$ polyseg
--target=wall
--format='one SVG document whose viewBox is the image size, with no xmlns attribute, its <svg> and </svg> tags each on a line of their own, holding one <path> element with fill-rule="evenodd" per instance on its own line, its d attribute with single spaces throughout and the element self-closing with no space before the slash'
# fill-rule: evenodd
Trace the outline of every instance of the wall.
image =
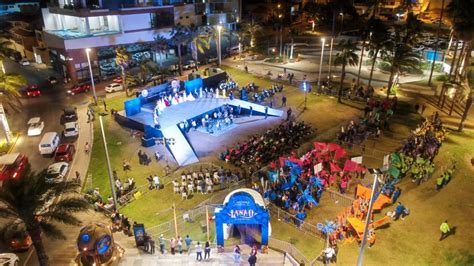
<svg viewBox="0 0 474 266">
<path fill-rule="evenodd" d="M 56 14 L 53 14 L 49 12 L 49 8 L 44 8 L 40 11 L 42 11 L 42 15 L 44 24 L 44 29 L 47 30 L 54 30 L 58 29 Z"/>
<path fill-rule="evenodd" d="M 200 25 L 199 24 L 196 17 L 194 6 L 194 4 L 186 4 L 188 5 L 179 6 L 175 6 L 174 9 L 174 16 L 175 24 L 178 24 L 188 26 L 192 24 L 196 25 Z"/>
</svg>

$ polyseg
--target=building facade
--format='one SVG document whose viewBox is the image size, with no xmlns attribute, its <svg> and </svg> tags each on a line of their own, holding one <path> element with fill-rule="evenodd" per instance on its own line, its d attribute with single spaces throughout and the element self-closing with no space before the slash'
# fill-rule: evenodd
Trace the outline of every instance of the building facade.
<svg viewBox="0 0 474 266">
<path fill-rule="evenodd" d="M 151 59 L 156 58 L 152 53 L 150 44 L 158 34 L 170 39 L 170 31 L 174 25 L 210 25 L 221 24 L 229 28 L 234 27 L 240 16 L 240 0 L 207 0 L 196 3 L 187 1 L 157 0 L 152 2 L 140 0 L 136 1 L 116 0 L 91 1 L 87 0 L 78 1 L 58 0 L 50 7 L 42 9 L 44 24 L 42 38 L 49 50 L 51 65 L 68 80 L 75 82 L 85 81 L 90 79 L 86 50 L 88 49 L 94 75 L 100 79 L 104 79 L 117 74 L 118 68 L 115 64 L 115 47 L 120 46 L 125 47 L 131 56 L 131 66 L 143 58 Z"/>
</svg>

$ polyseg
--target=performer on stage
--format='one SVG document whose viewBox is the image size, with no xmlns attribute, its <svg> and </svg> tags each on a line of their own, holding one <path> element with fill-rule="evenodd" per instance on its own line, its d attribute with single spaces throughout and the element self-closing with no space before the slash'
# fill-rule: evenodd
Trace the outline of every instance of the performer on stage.
<svg viewBox="0 0 474 266">
<path fill-rule="evenodd" d="M 159 122 L 159 111 L 160 113 L 158 106 L 156 106 L 153 113 L 154 122 L 154 126 L 155 128 L 159 128 L 160 127 Z"/>
</svg>

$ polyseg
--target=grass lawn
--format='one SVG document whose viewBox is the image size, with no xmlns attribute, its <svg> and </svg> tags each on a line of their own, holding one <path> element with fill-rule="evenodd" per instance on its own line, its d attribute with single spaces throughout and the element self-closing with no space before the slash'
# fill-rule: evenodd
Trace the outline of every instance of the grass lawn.
<svg viewBox="0 0 474 266">
<path fill-rule="evenodd" d="M 474 253 L 470 247 L 474 246 L 474 229 L 470 220 L 474 216 L 473 197 L 474 185 L 472 181 L 474 169 L 469 160 L 474 156 L 474 133 L 470 132 L 464 133 L 450 132 L 438 155 L 435 160 L 436 170 L 432 179 L 418 187 L 406 178 L 399 184 L 403 191 L 400 199 L 411 211 L 411 215 L 404 220 L 392 222 L 388 228 L 377 230 L 377 242 L 372 249 L 367 249 L 364 258 L 364 265 L 474 265 Z M 132 221 L 143 222 L 148 228 L 171 220 L 173 216 L 172 205 L 176 205 L 179 222 L 179 231 L 180 235 L 192 234 L 194 239 L 204 240 L 207 236 L 200 229 L 200 217 L 191 223 L 183 223 L 182 214 L 207 199 L 210 195 L 194 195 L 190 200 L 182 200 L 180 196 L 172 192 L 172 187 L 168 185 L 162 190 L 148 192 L 138 199 L 122 208 L 121 212 L 130 217 Z M 341 125 L 346 125 L 349 120 L 356 119 L 361 115 L 361 105 L 352 103 L 337 104 L 335 98 L 308 94 L 308 109 L 303 112 L 304 94 L 297 87 L 285 86 L 284 94 L 288 97 L 288 103 L 293 109 L 298 118 L 308 122 L 318 129 L 314 139 L 326 141 L 333 140 Z M 132 138 L 129 131 L 120 127 L 107 116 L 105 122 L 109 150 L 113 167 L 117 170 L 118 176 L 124 180 L 127 175 L 133 176 L 138 186 L 146 184 L 145 178 L 151 174 L 157 173 L 165 184 L 171 181 L 178 173 L 164 178 L 163 163 L 152 162 L 149 166 L 139 166 L 136 154 L 140 148 L 139 140 Z M 395 150 L 420 121 L 420 116 L 411 112 L 408 104 L 400 103 L 396 116 L 392 119 L 389 131 L 384 132 L 380 138 L 366 141 L 366 164 L 370 166 L 379 166 L 384 155 Z M 272 220 L 272 237 L 294 244 L 310 261 L 319 255 L 324 243 L 310 235 L 306 235 L 292 226 L 276 220 Z M 110 192 L 101 136 L 97 120 L 94 128 L 96 133 L 89 172 L 92 176 L 92 187 L 99 187 L 106 196 Z M 312 210 L 308 218 L 308 222 L 315 223 L 334 218 L 342 206 L 327 198 L 323 199 L 322 206 Z M 458 169 L 449 185 L 439 192 L 435 191 L 435 179 L 454 158 L 458 163 Z M 268 87 L 277 82 L 255 77 L 229 67 L 223 67 L 241 86 L 253 80 L 260 87 Z M 341 245 L 337 262 L 342 265 L 354 265 L 357 259 L 358 245 L 352 244 Z M 439 226 L 446 218 L 456 229 L 456 234 L 439 243 Z M 122 110 L 124 97 L 107 99 L 108 109 Z M 132 172 L 123 173 L 121 165 L 123 159 L 129 160 L 132 166 Z M 308 151 L 312 145 L 312 140 L 300 148 L 300 153 Z M 219 164 L 214 153 L 205 159 L 209 162 Z M 356 145 L 348 154 L 357 155 L 360 151 Z M 214 229 L 211 225 L 211 239 L 214 239 Z M 174 224 L 171 225 L 170 234 L 174 234 Z M 234 142 L 243 136 L 233 136 Z M 393 209 L 389 206 L 383 212 Z"/>
</svg>

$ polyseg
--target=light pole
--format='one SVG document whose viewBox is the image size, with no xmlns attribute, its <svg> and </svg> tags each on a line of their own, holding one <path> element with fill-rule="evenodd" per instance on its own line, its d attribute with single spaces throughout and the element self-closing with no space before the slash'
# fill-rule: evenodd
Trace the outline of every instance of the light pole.
<svg viewBox="0 0 474 266">
<path fill-rule="evenodd" d="M 400 20 L 400 14 L 398 13 L 396 14 L 397 18 L 398 23 Z"/>
<path fill-rule="evenodd" d="M 303 82 L 304 98 L 305 96 L 304 101 L 304 106 L 303 110 L 306 110 L 307 108 L 307 93 L 308 89 L 307 88 L 307 83 L 305 79 Z"/>
<path fill-rule="evenodd" d="M 356 84 L 359 85 L 360 79 L 361 68 L 363 61 L 362 63 L 365 48 L 366 44 L 365 40 L 364 38 L 363 42 L 361 54 L 360 58 L 358 71 L 357 80 Z M 369 43 L 370 43 L 372 35 L 372 32 L 370 32 L 369 37 Z"/>
<path fill-rule="evenodd" d="M 113 197 L 114 209 L 117 210 L 118 206 L 117 198 L 115 190 L 114 182 L 113 173 L 110 161 L 107 144 L 104 128 L 103 123 L 102 116 L 103 116 L 107 115 L 102 113 L 100 114 L 99 115 L 99 119 L 104 147 L 107 165 L 109 180 L 111 188 L 112 195 Z"/>
<path fill-rule="evenodd" d="M 364 230 L 363 237 L 361 242 L 359 255 L 358 257 L 357 266 L 362 266 L 363 259 L 363 255 L 365 247 L 368 231 L 369 224 L 371 220 L 373 205 L 375 200 L 374 199 L 376 192 L 375 194 L 376 187 L 377 189 L 378 175 L 382 172 L 378 169 L 374 169 L 370 168 L 369 171 L 374 177 L 370 201 L 369 204 Z"/>
<path fill-rule="evenodd" d="M 221 66 L 221 33 L 222 27 L 221 25 L 217 25 L 218 35 L 218 48 L 217 46 L 218 50 L 218 65 Z"/>
<path fill-rule="evenodd" d="M 90 55 L 89 54 L 91 50 L 90 48 L 86 48 L 86 53 L 89 67 L 91 83 L 93 92 L 93 96 L 95 105 L 97 105 L 97 97 L 95 88 L 95 84 L 93 76 L 92 68 L 90 59 Z"/>
<path fill-rule="evenodd" d="M 278 19 L 279 17 L 280 23 L 280 43 L 279 56 L 282 57 L 282 27 L 283 29 L 282 20 L 282 14 L 279 14 Z"/>
<path fill-rule="evenodd" d="M 320 61 L 319 73 L 318 80 L 318 89 L 320 89 L 320 83 L 322 68 L 323 60 L 324 50 L 325 42 L 325 38 L 320 39 L 322 40 L 321 56 Z"/>
<path fill-rule="evenodd" d="M 341 33 L 343 30 L 343 25 L 344 19 L 344 15 L 341 11 L 339 14 L 341 17 Z"/>
<path fill-rule="evenodd" d="M 332 80 L 331 75 L 331 67 L 332 55 L 333 45 L 334 37 L 331 37 L 330 50 L 329 54 L 329 58 L 328 65 L 329 65 L 328 72 L 328 78 L 330 82 Z"/>
</svg>

